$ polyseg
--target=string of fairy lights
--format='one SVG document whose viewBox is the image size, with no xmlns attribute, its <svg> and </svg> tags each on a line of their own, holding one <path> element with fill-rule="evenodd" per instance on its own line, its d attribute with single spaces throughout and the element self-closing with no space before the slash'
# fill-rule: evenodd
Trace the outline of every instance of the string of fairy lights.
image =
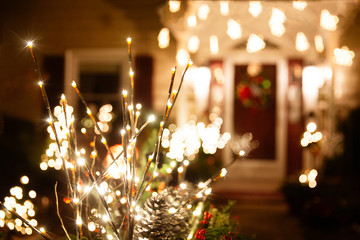
<svg viewBox="0 0 360 240">
<path fill-rule="evenodd" d="M 188 4 L 193 4 L 192 8 L 188 7 L 184 14 L 184 29 L 191 30 L 198 26 L 200 28 L 203 23 L 208 19 L 210 14 L 217 12 L 225 19 L 227 28 L 224 33 L 232 40 L 236 40 L 242 38 L 243 28 L 242 23 L 230 16 L 230 11 L 233 5 L 238 3 L 230 1 L 220 1 L 213 3 L 204 1 L 198 2 L 193 2 L 189 1 Z M 219 46 L 221 45 L 220 39 L 218 35 L 213 35 L 209 36 L 208 43 L 200 42 L 199 35 L 193 34 L 187 38 L 187 49 L 182 48 L 178 50 L 177 59 L 179 63 L 184 63 L 189 56 L 189 53 L 196 53 L 199 49 L 201 44 L 209 45 L 209 52 L 213 55 L 217 55 L 220 50 Z M 283 9 L 276 7 L 272 7 L 268 22 L 260 23 L 268 26 L 272 35 L 279 38 L 284 36 L 286 29 L 287 14 Z M 319 26 L 323 29 L 329 32 L 333 32 L 337 30 L 337 26 L 339 22 L 339 17 L 335 14 L 331 13 L 328 9 L 323 9 L 320 13 L 319 22 Z M 347 46 L 341 46 L 343 47 L 334 49 L 334 62 L 339 65 L 347 66 L 351 66 L 354 56 L 354 52 L 350 50 Z M 263 50 L 266 46 L 266 42 L 261 34 L 257 33 L 249 33 L 246 45 L 246 51 L 250 53 L 255 53 Z M 297 51 L 302 52 L 309 50 L 312 41 L 307 37 L 305 33 L 300 31 L 296 35 L 294 46 Z M 248 11 L 254 19 L 258 18 L 261 14 L 265 14 L 262 1 L 248 1 Z M 158 37 L 158 44 L 160 48 L 165 48 L 169 46 L 171 33 L 169 28 L 165 27 L 160 30 Z M 177 14 L 182 9 L 182 1 L 178 0 L 168 0 L 168 9 L 170 13 Z M 319 54 L 325 50 L 323 37 L 320 33 L 314 36 L 313 43 L 315 49 Z M 309 6 L 307 1 L 296 0 L 292 2 L 292 7 L 298 11 L 300 15 Z"/>
<path fill-rule="evenodd" d="M 11 216 L 11 214 L 4 210 L 0 210 L 0 227 L 7 226 L 8 229 L 17 231 L 24 235 L 30 235 L 33 233 L 33 229 L 30 227 L 35 227 L 39 224 L 35 217 L 36 213 L 35 208 L 36 207 L 33 202 L 37 197 L 36 191 L 32 190 L 27 190 L 29 182 L 30 181 L 28 176 L 21 176 L 20 181 L 21 185 L 10 188 L 10 196 L 6 196 L 4 199 L 3 206 L 8 209 L 12 209 L 18 214 L 15 218 Z M 25 219 L 26 223 L 22 221 Z M 30 224 L 31 226 L 26 225 Z"/>
</svg>

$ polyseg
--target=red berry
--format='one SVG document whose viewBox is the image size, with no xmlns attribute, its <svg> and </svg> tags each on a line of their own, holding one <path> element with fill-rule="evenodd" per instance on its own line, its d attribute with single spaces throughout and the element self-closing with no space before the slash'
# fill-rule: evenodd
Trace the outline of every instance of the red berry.
<svg viewBox="0 0 360 240">
<path fill-rule="evenodd" d="M 201 222 L 200 220 L 200 224 L 206 225 L 208 222 L 206 220 L 202 220 Z"/>
</svg>

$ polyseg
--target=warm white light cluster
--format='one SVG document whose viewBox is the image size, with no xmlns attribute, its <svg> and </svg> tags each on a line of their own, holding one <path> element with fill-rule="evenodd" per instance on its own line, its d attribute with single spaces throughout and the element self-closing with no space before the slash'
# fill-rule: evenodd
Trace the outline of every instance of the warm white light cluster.
<svg viewBox="0 0 360 240">
<path fill-rule="evenodd" d="M 223 134 L 220 133 L 221 125 L 223 124 L 223 120 L 219 117 L 212 122 L 212 123 L 205 127 L 205 124 L 198 123 L 198 129 L 200 137 L 203 143 L 202 142 L 203 151 L 207 154 L 213 154 L 215 153 L 217 149 L 223 149 L 228 141 L 229 141 L 231 137 L 230 133 L 226 132 Z"/>
<path fill-rule="evenodd" d="M 214 154 L 217 150 L 225 147 L 226 143 L 230 140 L 231 136 L 230 133 L 225 132 L 224 134 L 220 134 L 220 130 L 223 120 L 218 117 L 213 122 L 206 126 L 203 122 L 196 123 L 193 121 L 191 121 L 178 128 L 173 132 L 165 128 L 164 134 L 164 138 L 162 144 L 163 148 L 169 148 L 167 155 L 168 158 L 174 159 L 180 162 L 186 159 L 191 160 L 195 159 L 196 155 L 199 151 L 200 147 L 202 147 L 205 154 Z"/>
<path fill-rule="evenodd" d="M 321 140 L 322 138 L 322 133 L 318 131 L 316 131 L 317 127 L 316 123 L 314 122 L 310 122 L 309 124 L 308 122 L 306 129 L 308 130 L 304 132 L 304 133 L 300 143 L 301 143 L 302 147 L 306 147 L 310 145 L 311 143 L 315 143 Z"/>
<path fill-rule="evenodd" d="M 28 198 L 29 196 L 32 200 L 36 197 L 36 193 L 33 189 L 26 194 L 25 190 L 20 186 L 15 186 L 10 189 L 10 196 L 6 196 L 3 203 L 6 208 L 15 212 L 30 223 L 35 228 L 38 224 L 37 220 L 34 218 L 36 214 L 33 202 Z M 0 210 L 0 227 L 6 227 L 11 230 L 15 230 L 20 233 L 24 235 L 30 235 L 34 232 L 30 227 L 23 223 L 22 219 L 16 218 L 12 218 L 11 214 L 4 210 Z M 20 182 L 24 185 L 29 184 L 29 178 L 26 176 L 21 177 Z"/>
<path fill-rule="evenodd" d="M 230 143 L 230 146 L 234 154 L 240 157 L 242 157 L 246 156 L 253 150 L 259 147 L 259 142 L 256 140 L 254 140 L 253 134 L 249 132 L 248 132 L 241 135 L 238 135 L 232 136 L 232 139 Z"/>
<path fill-rule="evenodd" d="M 315 188 L 317 184 L 316 178 L 318 174 L 317 170 L 316 169 L 312 169 L 310 170 L 306 170 L 305 173 L 301 174 L 299 177 L 299 182 L 303 184 L 307 183 L 310 188 Z"/>
<path fill-rule="evenodd" d="M 170 133 L 169 129 L 165 129 L 163 135 L 163 139 L 162 146 L 165 148 L 169 148 L 168 153 L 166 154 L 168 158 L 174 159 L 180 162 L 184 160 L 184 158 L 191 160 L 195 159 L 195 156 L 198 152 L 201 145 L 200 136 L 199 138 L 196 123 L 192 121 L 191 122 L 184 124 L 181 128 L 177 128 L 174 132 Z"/>
<path fill-rule="evenodd" d="M 325 10 L 322 10 L 320 18 L 320 26 L 325 29 L 331 31 L 335 31 L 337 27 L 337 23 L 339 22 L 339 18 L 335 15 L 332 15 L 328 10 L 324 9 Z"/>
<path fill-rule="evenodd" d="M 355 54 L 353 51 L 349 50 L 349 48 L 345 46 L 341 47 L 343 48 L 336 48 L 334 51 L 334 55 L 336 64 L 344 66 L 351 66 L 353 61 L 354 56 L 355 58 Z"/>
<path fill-rule="evenodd" d="M 284 21 L 285 23 L 286 17 L 286 16 L 284 12 L 280 9 L 276 8 L 272 8 L 272 11 L 271 16 L 269 21 L 269 25 L 271 32 L 274 36 L 281 37 L 285 32 Z"/>
<path fill-rule="evenodd" d="M 40 164 L 40 169 L 45 171 L 49 168 L 53 168 L 56 170 L 61 170 L 63 163 L 63 158 L 66 164 L 66 168 L 74 168 L 74 165 L 69 159 L 68 151 L 69 147 L 69 143 L 68 138 L 70 133 L 69 131 L 74 120 L 73 111 L 73 107 L 66 104 L 66 100 L 63 94 L 61 102 L 61 106 L 56 106 L 54 109 L 54 113 L 55 121 L 52 122 L 54 126 L 58 137 L 59 142 L 61 146 L 59 151 L 56 141 L 55 134 L 51 125 L 47 128 L 50 138 L 50 139 L 54 141 L 50 143 L 48 148 L 45 152 L 41 157 L 42 161 Z M 111 129 L 110 123 L 113 119 L 113 112 L 112 114 L 113 106 L 110 104 L 106 104 L 100 107 L 98 114 L 96 114 L 98 118 L 97 124 L 99 128 L 102 132 L 109 132 Z M 85 118 L 81 121 L 83 128 L 81 128 L 81 133 L 86 134 L 89 128 L 93 128 L 95 133 L 99 135 L 100 133 L 98 129 L 93 127 L 94 124 L 90 117 L 89 118 Z M 85 159 L 81 155 L 85 155 L 85 149 L 79 149 L 77 161 L 77 164 L 81 165 L 85 165 Z M 94 114 L 88 109 L 87 113 L 90 115 Z M 96 151 L 91 154 L 96 156 Z"/>
<path fill-rule="evenodd" d="M 47 129 L 51 140 L 54 141 L 50 143 L 48 148 L 42 156 L 42 161 L 40 164 L 40 168 L 45 171 L 48 167 L 53 168 L 57 170 L 61 170 L 63 163 L 62 158 L 68 161 L 69 157 L 67 153 L 67 150 L 69 146 L 68 137 L 70 127 L 73 123 L 74 119 L 73 112 L 73 107 L 66 104 L 66 100 L 63 94 L 61 102 L 61 106 L 56 106 L 54 109 L 54 115 L 55 119 L 53 119 Z M 53 126 L 57 134 L 57 137 L 60 144 L 60 151 L 56 143 L 56 139 L 55 134 L 53 130 Z"/>
<path fill-rule="evenodd" d="M 254 34 L 250 34 L 250 35 L 247 42 L 246 50 L 250 53 L 254 53 L 259 51 L 265 48 L 265 44 L 266 45 L 262 36 L 260 35 Z"/>
<path fill-rule="evenodd" d="M 284 10 L 276 7 L 271 8 L 270 17 L 268 23 L 272 35 L 278 37 L 282 37 L 286 31 L 285 24 L 287 17 Z M 206 3 L 201 3 L 199 7 L 195 9 L 195 12 L 188 13 L 185 19 L 187 27 L 192 28 L 196 27 L 199 24 L 197 19 L 206 20 L 213 9 L 214 5 L 209 5 Z M 330 13 L 327 9 L 322 9 L 320 16 L 320 26 L 325 29 L 331 31 L 335 31 L 339 21 L 339 17 Z M 248 39 L 247 44 L 247 51 L 250 53 L 255 53 L 265 48 L 264 38 L 259 34 L 251 34 Z M 231 18 L 226 20 L 227 24 L 226 34 L 233 40 L 241 38 L 243 30 L 239 22 Z M 296 50 L 301 52 L 306 51 L 310 48 L 310 44 L 307 38 L 303 32 L 299 32 L 296 36 Z M 249 6 L 248 10 L 251 16 L 257 18 L 263 11 L 263 5 L 262 1 L 249 1 Z M 197 36 L 188 37 L 187 47 L 189 52 L 193 53 L 197 52 L 200 46 L 200 41 Z M 219 46 L 221 43 L 219 40 L 219 36 L 213 35 L 209 38 L 210 52 L 211 54 L 215 55 L 219 53 Z M 229 16 L 230 6 L 229 1 L 219 1 L 219 5 L 217 6 L 222 16 Z M 303 0 L 293 0 L 292 4 L 294 8 L 300 11 L 304 11 L 308 5 L 308 2 Z M 315 38 L 315 50 L 320 53 L 324 51 L 324 43 L 321 36 L 317 35 Z M 169 6 L 172 1 L 169 1 Z"/>
<path fill-rule="evenodd" d="M 113 106 L 110 104 L 106 104 L 102 106 L 101 106 L 97 114 L 98 120 L 99 120 L 97 123 L 99 127 L 102 132 L 106 133 L 110 131 L 110 123 L 113 119 L 113 112 L 112 114 Z M 95 130 L 94 128 L 95 133 L 99 135 L 100 133 L 96 127 Z"/>
</svg>

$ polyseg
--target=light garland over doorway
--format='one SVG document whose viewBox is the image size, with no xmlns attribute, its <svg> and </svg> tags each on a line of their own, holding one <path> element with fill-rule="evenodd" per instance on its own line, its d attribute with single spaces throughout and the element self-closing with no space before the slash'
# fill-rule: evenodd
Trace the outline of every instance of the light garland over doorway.
<svg viewBox="0 0 360 240">
<path fill-rule="evenodd" d="M 245 46 L 252 46 L 245 49 L 250 53 L 254 53 L 263 50 L 269 42 L 272 43 L 278 39 L 289 42 L 293 39 L 293 49 L 301 53 L 305 53 L 309 51 L 314 51 L 320 53 L 324 52 L 326 47 L 324 39 L 324 35 L 337 30 L 340 20 L 338 15 L 341 14 L 336 5 L 320 5 L 314 9 L 316 3 L 298 0 L 273 4 L 261 1 L 238 2 L 226 1 L 205 1 L 197 2 L 189 1 L 185 4 L 181 1 L 169 0 L 168 5 L 169 18 L 172 18 L 172 13 L 177 20 L 176 24 L 172 26 L 182 31 L 181 37 L 185 42 L 186 50 L 182 47 L 182 51 L 188 51 L 188 54 L 193 54 L 204 48 L 202 45 L 206 46 L 208 53 L 212 55 L 221 55 L 225 50 L 224 41 L 228 41 L 231 45 L 235 46 L 237 41 L 246 41 Z M 300 23 L 298 23 L 298 29 L 294 29 L 291 24 L 298 22 L 304 18 L 312 24 L 317 24 L 317 28 L 318 32 L 310 31 L 305 23 L 302 30 Z M 255 41 L 259 43 L 255 48 L 254 41 L 249 43 L 249 39 L 255 39 L 260 40 L 254 36 L 263 36 L 262 41 Z M 234 41 L 233 45 L 223 35 L 229 36 L 230 41 Z M 307 14 L 311 14 L 312 19 L 307 19 Z M 239 13 L 239 7 L 241 4 L 241 9 L 246 10 Z M 268 26 L 268 29 L 255 26 Z M 170 33 L 175 30 L 169 27 Z M 286 47 L 291 49 L 291 45 L 287 44 Z M 220 27 L 222 23 L 226 26 L 224 28 Z M 333 62 L 339 65 L 339 60 Z M 248 4 L 246 9 L 242 8 Z M 246 22 L 241 21 L 246 18 Z M 335 53 L 332 57 L 336 58 Z M 209 36 L 205 37 L 208 32 Z M 350 49 L 347 54 L 351 53 Z M 317 22 L 313 21 L 317 18 Z M 182 18 L 184 22 L 182 26 Z M 220 29 L 224 29 L 222 33 Z"/>
</svg>

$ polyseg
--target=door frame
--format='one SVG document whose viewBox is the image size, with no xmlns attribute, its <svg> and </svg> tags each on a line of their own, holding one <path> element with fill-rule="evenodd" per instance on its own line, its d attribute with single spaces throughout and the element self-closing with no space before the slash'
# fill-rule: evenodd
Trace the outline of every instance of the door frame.
<svg viewBox="0 0 360 240">
<path fill-rule="evenodd" d="M 287 132 L 286 103 L 286 94 L 288 83 L 288 72 L 287 59 L 279 57 L 278 53 L 267 52 L 267 53 L 262 52 L 261 55 L 253 54 L 243 53 L 227 57 L 224 61 L 225 85 L 224 83 L 225 92 L 224 117 L 224 125 L 225 131 L 232 133 L 234 128 L 234 94 L 233 94 L 235 88 L 234 84 L 235 72 L 234 70 L 236 65 L 247 65 L 253 62 L 264 64 L 271 64 L 276 65 L 276 99 L 275 142 L 275 159 L 271 160 L 238 158 L 228 170 L 228 174 L 224 181 L 217 184 L 217 186 L 221 191 L 232 192 L 272 192 L 278 190 L 285 177 L 286 165 Z M 234 156 L 229 146 L 224 150 L 224 166 L 232 161 Z"/>
</svg>

